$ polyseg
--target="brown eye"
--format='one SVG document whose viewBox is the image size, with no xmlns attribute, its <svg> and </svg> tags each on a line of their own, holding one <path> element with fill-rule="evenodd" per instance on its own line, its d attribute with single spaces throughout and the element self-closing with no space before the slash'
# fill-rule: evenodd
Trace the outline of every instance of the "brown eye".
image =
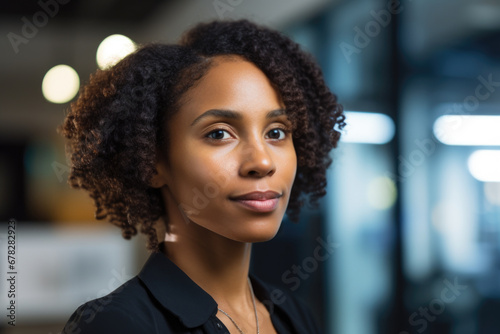
<svg viewBox="0 0 500 334">
<path fill-rule="evenodd" d="M 277 129 L 273 129 L 268 132 L 268 137 L 271 139 L 284 139 L 286 134 L 284 130 L 283 129 L 275 128 Z"/>
<path fill-rule="evenodd" d="M 218 140 L 227 139 L 225 136 L 225 134 L 228 134 L 227 131 L 221 129 L 217 129 L 217 130 L 212 131 L 209 133 L 208 133 L 207 137 L 211 139 Z"/>
</svg>

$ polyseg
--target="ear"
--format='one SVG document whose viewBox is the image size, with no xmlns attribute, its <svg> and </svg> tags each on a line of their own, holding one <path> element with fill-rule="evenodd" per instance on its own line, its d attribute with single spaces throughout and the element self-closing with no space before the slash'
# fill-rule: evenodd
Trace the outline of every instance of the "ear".
<svg viewBox="0 0 500 334">
<path fill-rule="evenodd" d="M 168 186 L 168 175 L 169 175 L 166 164 L 165 163 L 162 159 L 158 159 L 160 160 L 156 163 L 156 172 L 152 177 L 150 183 L 153 188 L 161 188 L 164 186 Z"/>
</svg>

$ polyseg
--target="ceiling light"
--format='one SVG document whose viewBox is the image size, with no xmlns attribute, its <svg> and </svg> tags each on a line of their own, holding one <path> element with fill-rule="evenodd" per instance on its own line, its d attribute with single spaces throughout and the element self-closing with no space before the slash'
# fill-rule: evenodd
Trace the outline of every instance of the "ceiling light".
<svg viewBox="0 0 500 334">
<path fill-rule="evenodd" d="M 346 111 L 345 113 L 346 117 L 346 125 L 342 131 L 341 141 L 351 143 L 376 144 L 384 144 L 389 142 L 394 137 L 395 127 L 393 120 L 387 115 L 379 113 Z"/>
</svg>

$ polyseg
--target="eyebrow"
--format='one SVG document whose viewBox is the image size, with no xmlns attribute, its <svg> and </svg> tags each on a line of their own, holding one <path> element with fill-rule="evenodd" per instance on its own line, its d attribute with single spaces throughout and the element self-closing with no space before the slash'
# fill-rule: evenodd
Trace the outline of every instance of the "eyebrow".
<svg viewBox="0 0 500 334">
<path fill-rule="evenodd" d="M 211 109 L 198 116 L 191 124 L 192 127 L 202 119 L 208 117 L 216 117 L 230 119 L 240 120 L 243 118 L 242 114 L 238 112 L 233 110 L 221 109 Z M 285 109 L 278 109 L 270 111 L 266 114 L 266 119 L 274 118 L 285 114 Z"/>
</svg>

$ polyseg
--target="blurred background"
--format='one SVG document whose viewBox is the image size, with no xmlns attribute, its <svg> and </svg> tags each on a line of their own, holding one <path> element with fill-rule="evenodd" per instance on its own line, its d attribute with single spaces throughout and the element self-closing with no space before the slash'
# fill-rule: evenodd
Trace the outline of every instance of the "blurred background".
<svg viewBox="0 0 500 334">
<path fill-rule="evenodd" d="M 256 274 L 302 297 L 313 309 L 325 332 L 351 334 L 406 333 L 498 333 L 500 326 L 500 0 L 343 0 L 145 0 L 64 0 L 0 1 L 0 188 L 0 253 L 1 333 L 58 333 L 79 304 L 110 292 L 139 272 L 147 256 L 142 236 L 129 241 L 122 240 L 118 229 L 94 220 L 92 203 L 86 193 L 70 189 L 66 182 L 69 170 L 64 151 L 64 142 L 56 131 L 78 89 L 99 66 L 107 66 L 140 43 L 155 41 L 175 43 L 183 31 L 206 20 L 247 18 L 283 31 L 318 59 L 328 84 L 345 107 L 348 125 L 329 172 L 328 194 L 317 209 L 305 208 L 298 225 L 285 221 L 277 237 L 271 242 L 255 245 L 252 269 Z M 8 326 L 8 284 L 7 238 L 9 218 L 16 220 L 16 327 Z"/>
</svg>

